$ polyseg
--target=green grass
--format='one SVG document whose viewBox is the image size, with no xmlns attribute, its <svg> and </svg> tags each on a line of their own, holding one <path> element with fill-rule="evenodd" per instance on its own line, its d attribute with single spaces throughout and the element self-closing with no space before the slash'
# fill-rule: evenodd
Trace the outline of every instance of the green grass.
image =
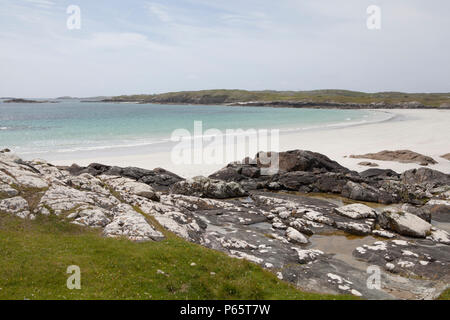
<svg viewBox="0 0 450 320">
<path fill-rule="evenodd" d="M 110 239 L 102 237 L 99 231 L 74 225 L 54 216 L 39 216 L 35 221 L 25 220 L 0 213 L 0 299 L 353 299 L 349 296 L 335 296 L 301 292 L 292 286 L 277 279 L 274 275 L 251 263 L 241 260 L 233 259 L 221 253 L 185 241 L 166 232 L 167 239 L 161 242 L 136 243 L 123 239 Z M 69 290 L 66 286 L 67 277 L 66 270 L 69 265 L 78 265 L 81 270 L 81 290 Z M 166 275 L 156 273 L 158 269 L 164 271 Z M 197 266 L 190 266 L 193 261 Z"/>
<path fill-rule="evenodd" d="M 437 299 L 440 300 L 450 300 L 450 288 L 446 290 L 440 295 L 441 296 Z"/>
<path fill-rule="evenodd" d="M 324 90 L 302 91 L 268 91 L 224 90 L 204 90 L 198 91 L 172 92 L 152 95 L 148 94 L 136 95 L 126 95 L 114 97 L 110 101 L 134 101 L 162 103 L 197 103 L 214 104 L 255 101 L 299 101 L 324 102 L 354 103 L 367 104 L 374 102 L 382 102 L 390 104 L 417 101 L 427 106 L 438 107 L 445 103 L 450 103 L 450 93 L 413 93 L 389 92 L 369 93 L 345 90 Z"/>
</svg>

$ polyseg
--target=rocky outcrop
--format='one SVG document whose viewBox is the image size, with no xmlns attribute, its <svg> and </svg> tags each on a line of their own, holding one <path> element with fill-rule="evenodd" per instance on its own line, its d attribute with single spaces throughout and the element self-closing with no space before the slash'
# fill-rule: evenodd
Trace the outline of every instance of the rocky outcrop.
<svg viewBox="0 0 450 320">
<path fill-rule="evenodd" d="M 370 153 L 362 155 L 350 155 L 350 158 L 362 159 L 366 159 L 386 161 L 394 161 L 402 163 L 416 163 L 424 166 L 428 166 L 430 164 L 434 164 L 438 163 L 432 158 L 409 150 L 403 150 L 391 151 L 386 150 L 376 153 Z"/>
<path fill-rule="evenodd" d="M 348 170 L 337 163 L 322 155 L 307 151 L 295 150 L 276 154 L 280 162 L 280 170 L 276 173 L 262 174 L 263 166 L 258 159 L 263 157 L 274 156 L 270 153 L 258 153 L 253 161 L 248 158 L 241 162 L 231 163 L 226 167 L 209 176 L 215 179 L 238 182 L 248 190 L 264 189 L 273 190 L 299 191 L 304 193 L 315 192 L 322 192 L 339 194 L 347 198 L 359 201 L 376 202 L 386 204 L 405 202 L 417 205 L 422 204 L 430 198 L 435 197 L 447 198 L 450 193 L 450 176 L 438 171 L 424 168 L 409 170 L 402 174 L 398 174 L 392 170 L 376 169 L 370 169 L 359 173 Z"/>
<path fill-rule="evenodd" d="M 309 152 L 290 152 L 282 157 L 284 171 L 268 176 L 261 175 L 263 167 L 257 162 L 245 164 L 231 164 L 220 173 L 227 181 L 201 177 L 185 180 L 162 169 L 150 170 L 111 167 L 95 164 L 88 167 L 56 167 L 42 160 L 24 161 L 8 152 L 0 152 L 0 218 L 7 215 L 28 219 L 52 215 L 78 225 L 98 229 L 106 237 L 122 237 L 134 241 L 162 241 L 168 232 L 214 250 L 219 250 L 235 258 L 248 260 L 276 273 L 279 278 L 292 283 L 303 289 L 329 293 L 344 293 L 371 299 L 389 299 L 408 296 L 413 299 L 423 299 L 439 294 L 447 283 L 450 237 L 446 229 L 445 218 L 448 214 L 447 175 L 427 169 L 407 172 L 401 175 L 389 170 L 369 169 L 364 175 L 349 171 L 328 159 Z M 378 201 L 385 199 L 419 199 L 422 194 L 430 199 L 427 204 L 398 204 L 387 210 L 372 208 L 363 204 L 337 205 L 335 199 L 326 200 L 281 190 L 340 193 L 347 189 L 350 197 L 372 197 Z M 385 270 L 382 290 L 367 289 L 367 269 L 368 265 L 378 265 Z M 373 237 L 391 239 L 374 243 Z"/>
<path fill-rule="evenodd" d="M 144 241 L 151 239 L 156 241 L 165 238 L 161 232 L 157 231 L 148 223 L 143 215 L 138 213 L 129 204 L 120 204 L 113 208 L 113 220 L 105 227 L 103 232 L 106 236 L 113 237 L 125 237 L 135 241 Z"/>
<path fill-rule="evenodd" d="M 153 170 L 149 170 L 133 167 L 120 168 L 120 167 L 103 165 L 103 164 L 94 163 L 86 167 L 80 167 L 75 164 L 70 167 L 62 167 L 73 175 L 79 175 L 85 173 L 95 176 L 102 175 L 107 175 L 116 176 L 133 179 L 135 181 L 144 183 L 159 191 L 166 191 L 174 184 L 184 179 L 173 173 L 161 168 L 157 168 Z"/>
<path fill-rule="evenodd" d="M 217 199 L 222 199 L 246 196 L 248 193 L 243 189 L 239 183 L 235 182 L 226 182 L 218 180 L 211 179 L 204 177 L 199 176 L 194 178 L 178 182 L 171 187 L 171 193 L 193 196 L 210 198 Z"/>
<path fill-rule="evenodd" d="M 448 153 L 446 154 L 440 156 L 445 159 L 450 161 L 450 153 Z"/>
</svg>

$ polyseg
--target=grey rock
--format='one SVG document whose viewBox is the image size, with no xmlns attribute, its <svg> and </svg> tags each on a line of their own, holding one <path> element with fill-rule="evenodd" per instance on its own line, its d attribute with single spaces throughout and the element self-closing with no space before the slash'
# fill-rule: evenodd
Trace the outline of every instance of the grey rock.
<svg viewBox="0 0 450 320">
<path fill-rule="evenodd" d="M 441 272 L 448 269 L 450 263 L 447 246 L 431 246 L 426 243 L 398 240 L 391 240 L 387 241 L 380 241 L 376 242 L 372 245 L 365 245 L 357 248 L 353 251 L 353 255 L 359 259 L 367 261 L 368 263 L 378 265 L 393 273 L 401 274 L 406 276 L 421 277 L 427 279 L 441 280 L 445 282 L 448 278 L 448 272 Z"/>
<path fill-rule="evenodd" d="M 375 218 L 376 218 L 377 215 L 375 210 L 365 205 L 356 203 L 357 204 L 351 204 L 347 205 L 337 208 L 334 209 L 337 214 L 353 219 Z"/>
<path fill-rule="evenodd" d="M 372 227 L 370 224 L 351 222 L 336 222 L 336 228 L 347 232 L 351 234 L 360 235 L 367 235 L 371 233 L 372 231 Z"/>
<path fill-rule="evenodd" d="M 417 216 L 407 212 L 402 212 L 394 209 L 387 209 L 383 210 L 379 217 L 379 223 L 383 228 L 387 229 L 392 230 L 402 235 L 420 238 L 424 238 L 430 235 L 432 226 L 427 222 Z"/>
<path fill-rule="evenodd" d="M 288 240 L 289 241 L 293 243 L 305 244 L 308 243 L 308 239 L 305 236 L 295 229 L 291 227 L 288 227 L 286 231 L 286 236 Z"/>
<path fill-rule="evenodd" d="M 0 183 L 0 199 L 4 197 L 13 197 L 18 195 L 19 193 L 18 191 L 7 184 Z"/>
<path fill-rule="evenodd" d="M 312 262 L 316 260 L 325 253 L 321 251 L 313 249 L 306 250 L 295 248 L 291 248 L 293 249 L 297 252 L 298 258 L 298 260 L 300 264 L 304 264 Z"/>
<path fill-rule="evenodd" d="M 21 218 L 32 218 L 34 217 L 30 214 L 28 202 L 23 198 L 18 196 L 19 197 L 15 197 L 6 199 L 0 201 L 0 212 L 6 213 L 8 214 L 12 214 Z"/>
<path fill-rule="evenodd" d="M 431 223 L 432 215 L 431 217 L 431 212 L 427 210 L 425 210 L 420 207 L 415 206 L 410 204 L 403 204 L 401 208 L 401 211 L 408 212 L 415 215 L 424 220 L 430 223 Z"/>
<path fill-rule="evenodd" d="M 247 191 L 244 190 L 241 185 L 235 182 L 226 182 L 218 180 L 215 180 L 204 177 L 199 176 L 188 180 L 181 181 L 173 185 L 171 189 L 171 193 L 201 197 L 205 197 L 217 199 L 222 199 L 238 197 L 242 197 L 248 195 Z"/>
</svg>

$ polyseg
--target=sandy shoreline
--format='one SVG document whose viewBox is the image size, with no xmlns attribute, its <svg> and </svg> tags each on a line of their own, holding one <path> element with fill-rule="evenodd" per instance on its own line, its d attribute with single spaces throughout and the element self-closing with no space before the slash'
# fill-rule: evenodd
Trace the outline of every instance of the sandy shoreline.
<svg viewBox="0 0 450 320">
<path fill-rule="evenodd" d="M 428 167 L 450 174 L 450 161 L 439 156 L 450 152 L 450 144 L 448 140 L 450 133 L 450 110 L 387 110 L 376 110 L 390 113 L 396 115 L 393 119 L 383 122 L 345 127 L 306 131 L 281 133 L 279 140 L 279 151 L 284 151 L 296 149 L 304 149 L 322 153 L 344 166 L 357 171 L 362 171 L 368 168 L 357 164 L 363 159 L 354 159 L 347 157 L 352 154 L 362 154 L 387 150 L 393 150 L 408 149 L 434 158 L 439 163 Z M 156 146 L 141 152 L 135 150 L 132 155 L 124 152 L 120 155 L 99 155 L 98 153 L 83 157 L 74 157 L 69 160 L 63 159 L 45 159 L 56 165 L 70 165 L 74 163 L 85 166 L 93 162 L 121 166 L 134 166 L 149 169 L 161 167 L 185 177 L 190 177 L 198 175 L 208 175 L 223 167 L 227 162 L 211 164 L 189 164 L 177 165 L 172 160 L 171 153 Z M 400 172 L 413 168 L 421 167 L 417 164 L 406 164 L 384 161 L 371 161 L 378 163 L 380 168 L 388 168 Z M 242 159 L 245 155 L 236 154 L 236 160 Z"/>
</svg>

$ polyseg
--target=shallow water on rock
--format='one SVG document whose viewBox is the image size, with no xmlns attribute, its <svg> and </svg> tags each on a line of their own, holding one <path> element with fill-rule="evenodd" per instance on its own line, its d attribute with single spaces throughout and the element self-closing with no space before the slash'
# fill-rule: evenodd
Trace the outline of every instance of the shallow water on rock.
<svg viewBox="0 0 450 320">
<path fill-rule="evenodd" d="M 433 226 L 439 229 L 441 229 L 450 233 L 450 223 L 446 222 L 443 222 L 432 220 L 431 223 Z"/>
<path fill-rule="evenodd" d="M 375 209 L 381 210 L 386 207 L 388 207 L 388 205 L 378 203 L 352 200 L 335 194 L 327 193 L 308 193 L 293 191 L 281 191 L 276 193 L 286 194 L 305 197 L 310 198 L 323 200 L 331 203 L 337 206 L 342 206 L 355 203 L 360 203 L 368 206 Z"/>
<path fill-rule="evenodd" d="M 309 239 L 311 243 L 309 247 L 311 249 L 317 249 L 329 254 L 333 254 L 334 258 L 342 261 L 360 270 L 366 270 L 369 265 L 366 262 L 359 260 L 352 255 L 353 251 L 358 247 L 364 245 L 370 245 L 379 240 L 377 238 L 370 236 L 363 237 L 350 235 L 344 232 L 338 231 L 337 232 L 312 235 Z"/>
</svg>

